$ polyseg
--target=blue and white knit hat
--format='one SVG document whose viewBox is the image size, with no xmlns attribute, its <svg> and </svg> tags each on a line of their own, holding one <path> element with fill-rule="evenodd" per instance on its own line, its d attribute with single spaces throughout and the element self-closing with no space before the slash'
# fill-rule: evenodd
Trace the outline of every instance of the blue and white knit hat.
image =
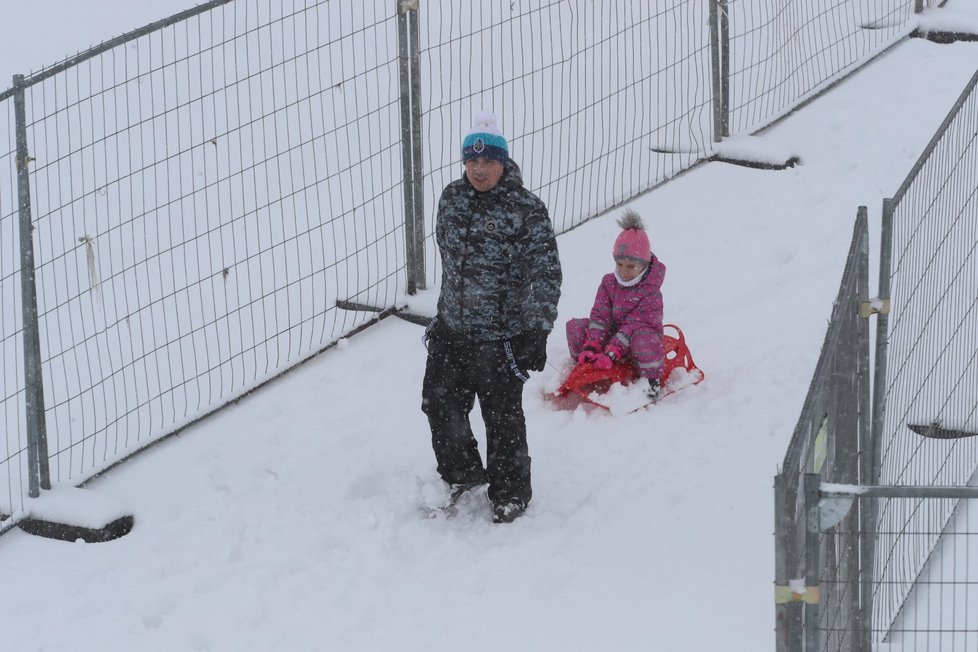
<svg viewBox="0 0 978 652">
<path fill-rule="evenodd" d="M 508 144 L 498 127 L 496 116 L 492 112 L 483 111 L 476 114 L 473 123 L 473 127 L 463 140 L 462 149 L 462 155 L 463 163 L 471 159 L 482 157 L 498 161 L 505 164 L 509 156 Z"/>
</svg>

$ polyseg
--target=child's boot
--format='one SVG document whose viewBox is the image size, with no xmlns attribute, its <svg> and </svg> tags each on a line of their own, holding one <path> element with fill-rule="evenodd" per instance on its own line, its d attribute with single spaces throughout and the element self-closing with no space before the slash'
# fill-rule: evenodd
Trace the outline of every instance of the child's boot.
<svg viewBox="0 0 978 652">
<path fill-rule="evenodd" d="M 648 387 L 646 391 L 646 395 L 651 401 L 655 401 L 658 397 L 660 392 L 660 382 L 658 379 L 650 378 L 648 380 Z"/>
</svg>

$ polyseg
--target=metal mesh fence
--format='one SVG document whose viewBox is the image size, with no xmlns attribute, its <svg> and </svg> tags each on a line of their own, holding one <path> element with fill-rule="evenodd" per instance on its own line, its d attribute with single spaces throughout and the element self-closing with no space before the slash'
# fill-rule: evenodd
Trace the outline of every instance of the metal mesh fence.
<svg viewBox="0 0 978 652">
<path fill-rule="evenodd" d="M 973 606 L 978 598 L 978 580 L 969 563 L 978 553 L 978 534 L 973 527 L 978 502 L 978 374 L 978 78 L 977 72 L 894 197 L 883 203 L 879 298 L 863 305 L 878 312 L 871 444 L 862 439 L 870 409 L 859 414 L 860 446 L 847 452 L 859 457 L 858 483 L 841 476 L 830 464 L 818 465 L 819 456 L 828 460 L 825 448 L 812 443 L 812 402 L 820 382 L 850 386 L 846 372 L 824 377 L 823 362 L 828 350 L 850 339 L 866 342 L 854 321 L 836 341 L 827 337 L 809 396 L 776 487 L 779 585 L 790 582 L 789 571 L 806 581 L 779 605 L 778 650 L 974 650 L 978 644 L 978 623 Z M 825 408 L 850 417 L 845 405 Z M 835 328 L 841 293 L 830 329 Z M 808 474 L 798 481 L 791 476 L 800 472 Z"/>
<path fill-rule="evenodd" d="M 522 167 L 525 183 L 546 202 L 558 234 L 685 170 L 710 150 L 713 138 L 709 26 L 707 5 L 696 0 L 659 0 L 637 3 L 599 3 L 583 0 L 524 3 L 473 3 L 463 11 L 452 0 L 425 1 L 421 14 L 421 56 L 425 178 L 427 234 L 432 234 L 437 199 L 446 184 L 460 175 L 460 144 L 477 110 L 494 109 L 508 138 L 512 157 Z M 429 259 L 437 260 L 433 241 L 428 242 Z"/>
<path fill-rule="evenodd" d="M 879 483 L 901 485 L 967 486 L 974 483 L 978 462 L 978 198 L 978 77 L 976 73 L 904 184 L 884 210 L 884 260 L 890 262 L 881 266 L 881 284 L 888 284 L 891 311 L 878 343 L 878 358 L 885 360 L 885 375 L 876 390 L 881 416 L 874 430 L 878 439 Z M 954 500 L 933 504 L 883 501 L 879 516 L 879 529 L 891 535 L 881 537 L 877 554 L 879 587 L 875 600 L 876 618 L 886 626 L 896 619 L 955 509 Z"/>
<path fill-rule="evenodd" d="M 853 636 L 860 623 L 858 584 L 860 541 L 851 539 L 843 546 L 818 548 L 809 540 L 810 496 L 806 496 L 805 479 L 807 474 L 817 474 L 827 482 L 856 485 L 867 469 L 859 466 L 868 443 L 869 378 L 868 373 L 868 324 L 860 315 L 860 305 L 868 295 L 868 236 L 866 212 L 864 207 L 857 218 L 844 272 L 823 346 L 804 406 L 784 460 L 776 490 L 778 555 L 776 580 L 779 590 L 779 649 L 798 649 L 805 633 L 814 633 L 816 628 L 833 630 L 832 639 L 844 639 Z M 806 576 L 806 569 L 817 563 L 826 582 L 820 584 L 820 605 L 789 601 L 790 579 Z M 849 529 L 858 530 L 859 513 L 854 511 L 846 517 Z M 829 649 L 843 649 L 843 640 L 831 640 Z"/>
<path fill-rule="evenodd" d="M 403 265 L 403 245 L 397 45 L 390 3 L 236 0 L 133 38 L 48 77 L 29 79 L 26 91 L 39 310 L 52 482 L 88 476 L 138 446 L 187 423 L 316 352 L 373 316 L 336 308 L 338 299 L 388 307 L 395 303 Z M 19 342 L 15 311 L 18 258 L 7 253 L 18 241 L 5 181 L 2 200 L 3 257 L 2 272 L 4 387 L 4 484 L 16 485 L 23 430 L 15 352 Z M 23 506 L 16 486 L 0 511 L 9 514 Z M 6 153 L 4 173 L 14 167 Z"/>
<path fill-rule="evenodd" d="M 415 248 L 407 234 L 405 198 L 413 195 L 426 234 L 432 234 L 436 200 L 442 188 L 460 173 L 459 144 L 476 110 L 495 110 L 528 186 L 543 198 L 560 233 L 664 181 L 711 154 L 717 129 L 714 64 L 723 45 L 711 29 L 711 4 L 690 0 L 603 4 L 587 0 L 487 3 L 297 0 L 213 0 L 27 77 L 24 83 L 40 326 L 51 471 L 54 482 L 76 481 L 225 403 L 365 324 L 375 315 L 336 306 L 391 308 L 405 289 L 405 260 Z M 734 124 L 752 130 L 841 70 L 847 70 L 899 37 L 902 27 L 888 25 L 864 50 L 822 35 L 836 68 L 824 67 L 783 95 L 779 89 L 797 75 L 796 40 L 779 37 L 794 22 L 775 21 L 769 5 L 744 0 L 731 9 L 734 90 Z M 0 354 L 5 376 L 0 399 L 0 515 L 22 511 L 26 449 L 17 205 L 10 91 L 0 94 L 7 131 L 0 136 L 0 236 Z M 398 11 L 416 19 L 418 95 L 400 96 L 405 51 L 398 49 Z M 804 34 L 840 29 L 847 16 L 862 20 L 864 13 L 829 12 L 831 20 L 807 20 Z M 878 2 L 873 7 L 901 21 L 914 1 Z M 423 280 L 438 278 L 437 257 L 431 235 L 427 239 Z M 419 190 L 404 167 L 428 163 Z M 401 114 L 405 102 L 420 113 L 417 129 Z M 400 156 L 421 135 L 420 157 Z"/>
<path fill-rule="evenodd" d="M 25 406 L 22 351 L 20 255 L 17 245 L 17 210 L 18 206 L 16 174 L 13 101 L 0 101 L 0 195 L 0 379 L 0 494 L 0 515 L 12 513 L 10 503 L 21 500 L 21 493 L 26 484 L 27 453 L 23 427 Z"/>
<path fill-rule="evenodd" d="M 730 25 L 729 121 L 731 133 L 751 133 L 771 123 L 842 76 L 858 67 L 914 30 L 914 3 L 903 0 L 865 0 L 814 2 L 807 0 L 737 0 L 726 3 Z"/>
<path fill-rule="evenodd" d="M 844 560 L 837 552 L 855 548 L 860 541 L 875 535 L 885 541 L 897 537 L 909 542 L 911 547 L 932 550 L 927 561 L 916 573 L 913 590 L 897 607 L 898 614 L 891 624 L 884 620 L 865 621 L 865 629 L 853 630 L 849 621 L 824 618 L 818 624 L 821 644 L 818 650 L 878 650 L 888 652 L 970 652 L 978 648 L 978 611 L 974 608 L 978 595 L 978 499 L 855 496 L 855 506 L 866 512 L 882 511 L 887 506 L 895 511 L 906 513 L 917 511 L 954 514 L 945 527 L 940 530 L 940 541 L 934 546 L 933 533 L 924 520 L 911 523 L 897 532 L 873 528 L 861 529 L 855 519 L 847 519 L 819 534 L 819 545 L 822 552 L 819 581 L 823 596 L 852 590 L 848 577 L 835 573 L 836 563 Z M 859 639 L 876 641 L 873 645 L 858 648 L 851 643 Z M 869 590 L 879 588 L 878 581 L 868 576 Z"/>
</svg>

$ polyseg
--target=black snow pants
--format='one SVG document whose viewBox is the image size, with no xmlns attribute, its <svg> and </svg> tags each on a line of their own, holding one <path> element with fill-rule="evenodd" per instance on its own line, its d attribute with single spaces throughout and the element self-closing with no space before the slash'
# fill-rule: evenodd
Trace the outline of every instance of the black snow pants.
<svg viewBox="0 0 978 652">
<path fill-rule="evenodd" d="M 531 497 L 530 466 L 522 401 L 523 384 L 527 378 L 526 372 L 520 369 L 507 342 L 500 341 L 480 342 L 439 339 L 436 335 L 430 339 L 422 395 L 422 409 L 429 419 L 438 473 L 450 484 L 489 481 L 488 497 L 494 503 L 518 500 L 528 505 Z M 477 395 L 486 429 L 487 451 L 485 469 L 481 460 L 476 439 L 471 429 L 469 417 Z"/>
</svg>

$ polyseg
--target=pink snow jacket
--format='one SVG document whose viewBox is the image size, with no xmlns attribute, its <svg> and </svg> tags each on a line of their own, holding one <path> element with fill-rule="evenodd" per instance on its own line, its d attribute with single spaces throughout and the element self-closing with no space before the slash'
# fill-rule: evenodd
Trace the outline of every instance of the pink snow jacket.
<svg viewBox="0 0 978 652">
<path fill-rule="evenodd" d="M 618 283 L 614 273 L 606 274 L 601 281 L 590 316 L 586 334 L 586 340 L 600 342 L 601 351 L 610 345 L 618 349 L 622 355 L 643 359 L 662 359 L 663 303 L 661 288 L 666 272 L 665 266 L 654 255 L 642 281 L 630 287 L 625 287 Z"/>
</svg>

